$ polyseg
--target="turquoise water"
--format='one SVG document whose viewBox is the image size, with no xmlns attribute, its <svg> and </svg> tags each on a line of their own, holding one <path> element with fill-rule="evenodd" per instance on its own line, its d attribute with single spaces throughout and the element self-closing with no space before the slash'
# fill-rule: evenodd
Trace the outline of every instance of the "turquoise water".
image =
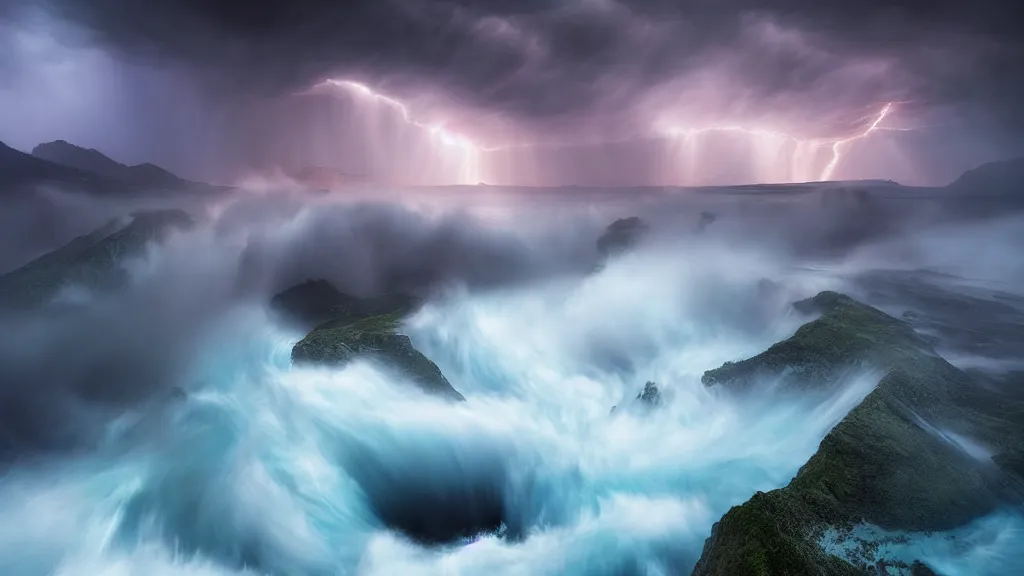
<svg viewBox="0 0 1024 576">
<path fill-rule="evenodd" d="M 796 398 L 765 394 L 738 400 L 705 388 L 699 381 L 704 370 L 753 354 L 791 333 L 799 323 L 784 306 L 756 306 L 757 276 L 733 260 L 695 272 L 689 261 L 640 256 L 621 260 L 595 276 L 538 283 L 484 294 L 450 290 L 407 321 L 406 330 L 420 349 L 436 361 L 467 402 L 452 404 L 427 396 L 374 365 L 358 362 L 339 370 L 291 367 L 288 352 L 300 335 L 280 328 L 259 306 L 239 306 L 224 317 L 190 368 L 186 400 L 125 415 L 110 427 L 106 443 L 97 452 L 21 468 L 0 483 L 0 573 L 75 575 L 431 575 L 686 574 L 696 561 L 713 522 L 757 491 L 784 486 L 825 435 L 877 382 L 877 374 L 856 376 L 834 396 Z M 443 547 L 421 547 L 388 528 L 384 511 L 413 506 L 439 515 L 496 501 L 502 505 L 505 525 L 493 533 Z M 660 384 L 666 404 L 651 412 L 632 410 L 629 403 L 650 379 Z"/>
</svg>

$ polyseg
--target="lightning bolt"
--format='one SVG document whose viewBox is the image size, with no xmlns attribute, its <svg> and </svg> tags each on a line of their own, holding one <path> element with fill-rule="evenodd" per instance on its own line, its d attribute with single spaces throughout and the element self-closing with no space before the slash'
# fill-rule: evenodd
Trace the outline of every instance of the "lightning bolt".
<svg viewBox="0 0 1024 576">
<path fill-rule="evenodd" d="M 834 172 L 842 157 L 842 149 L 848 143 L 868 137 L 872 133 L 883 128 L 879 128 L 880 123 L 883 121 L 892 109 L 893 103 L 889 101 L 881 110 L 866 130 L 859 134 L 844 139 L 838 140 L 832 143 L 832 157 L 822 173 L 821 180 L 829 180 Z"/>
<path fill-rule="evenodd" d="M 449 130 L 442 124 L 427 124 L 416 120 L 406 104 L 394 98 L 376 91 L 365 84 L 351 80 L 341 79 L 328 79 L 313 87 L 313 91 L 318 88 L 327 87 L 344 90 L 359 96 L 370 98 L 384 103 L 397 111 L 405 122 L 426 131 L 444 145 L 460 148 L 469 151 L 479 152 L 491 150 L 477 144 L 471 139 L 462 134 Z"/>
<path fill-rule="evenodd" d="M 669 128 L 666 132 L 671 135 L 684 137 L 684 138 L 707 133 L 722 132 L 732 132 L 741 133 L 795 143 L 799 146 L 805 146 L 815 150 L 828 145 L 831 150 L 831 157 L 828 163 L 822 171 L 818 179 L 824 181 L 830 180 L 841 161 L 844 148 L 852 142 L 866 138 L 876 131 L 908 131 L 914 128 L 893 128 L 880 125 L 892 111 L 896 103 L 888 102 L 875 114 L 867 119 L 871 120 L 867 128 L 862 132 L 839 139 L 801 139 L 784 132 L 760 128 L 749 128 L 737 125 L 715 126 L 700 128 Z"/>
<path fill-rule="evenodd" d="M 802 139 L 785 132 L 763 128 L 738 125 L 727 125 L 698 128 L 670 127 L 661 131 L 669 136 L 687 138 L 708 133 L 740 133 L 780 142 L 791 142 L 796 144 L 802 158 L 807 159 L 807 155 L 828 146 L 831 153 L 830 160 L 816 178 L 821 181 L 830 180 L 843 159 L 844 150 L 853 142 L 864 139 L 878 131 L 907 131 L 915 128 L 899 128 L 882 126 L 883 122 L 893 111 L 897 102 L 888 102 L 876 113 L 861 120 L 869 121 L 864 131 L 837 139 L 833 138 Z M 391 96 L 382 93 L 361 82 L 347 79 L 327 79 L 311 88 L 308 92 L 324 88 L 341 90 L 359 97 L 372 99 L 393 108 L 406 123 L 424 131 L 442 145 L 459 150 L 467 172 L 462 179 L 467 183 L 475 183 L 480 176 L 481 153 L 522 147 L 533 147 L 526 144 L 486 147 L 479 144 L 469 137 L 446 127 L 443 123 L 426 123 L 416 119 L 407 104 Z"/>
</svg>

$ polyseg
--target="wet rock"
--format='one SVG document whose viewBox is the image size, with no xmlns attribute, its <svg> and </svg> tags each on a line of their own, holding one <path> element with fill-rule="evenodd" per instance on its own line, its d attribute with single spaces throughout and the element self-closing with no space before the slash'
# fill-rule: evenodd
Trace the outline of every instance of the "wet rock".
<svg viewBox="0 0 1024 576">
<path fill-rule="evenodd" d="M 271 307 L 294 321 L 316 325 L 333 319 L 340 314 L 342 310 L 353 303 L 356 299 L 343 294 L 325 280 L 308 280 L 300 284 L 292 287 L 274 296 L 271 301 Z"/>
<path fill-rule="evenodd" d="M 650 232 L 650 228 L 648 224 L 638 217 L 630 217 L 617 220 L 608 226 L 597 242 L 597 248 L 602 257 L 606 258 L 626 252 L 636 247 Z"/>
<path fill-rule="evenodd" d="M 362 299 L 343 294 L 324 280 L 310 280 L 278 294 L 272 301 L 272 307 L 294 320 L 315 325 L 309 333 L 293 347 L 291 356 L 294 363 L 316 364 L 342 366 L 357 358 L 376 360 L 386 367 L 393 369 L 425 391 L 455 400 L 464 400 L 463 396 L 455 390 L 436 365 L 413 346 L 409 336 L 400 333 L 402 319 L 415 308 L 417 303 L 414 298 L 402 295 L 389 295 Z"/>
<path fill-rule="evenodd" d="M 909 325 L 839 293 L 825 292 L 795 305 L 800 311 L 821 316 L 802 326 L 791 338 L 776 344 L 759 355 L 706 372 L 702 382 L 741 394 L 763 380 L 777 381 L 781 390 L 825 390 L 835 385 L 849 369 L 877 370 L 883 375 L 875 389 L 826 436 L 818 450 L 785 488 L 758 495 L 729 511 L 715 527 L 693 574 L 703 576 L 741 574 L 866 574 L 867 569 L 823 552 L 816 539 L 826 528 L 844 529 L 863 521 L 890 531 L 941 531 L 960 526 L 1007 503 L 1022 501 L 1013 455 L 1024 452 L 1024 401 L 990 391 L 940 357 Z M 997 454 L 988 462 L 975 459 L 935 432 L 936 428 L 954 430 L 993 448 Z"/>
<path fill-rule="evenodd" d="M 805 314 L 823 314 L 820 318 L 802 326 L 792 337 L 771 347 L 766 351 L 752 358 L 737 362 L 727 362 L 719 368 L 705 372 L 701 380 L 706 386 L 724 385 L 734 390 L 750 387 L 761 381 L 781 378 L 782 388 L 817 388 L 840 383 L 839 376 L 850 369 L 871 364 L 878 366 L 894 366 L 904 362 L 916 361 L 922 353 L 932 354 L 930 347 L 910 326 L 875 309 L 855 301 L 847 296 L 833 292 L 822 292 L 815 297 L 795 303 L 794 308 Z"/>
<path fill-rule="evenodd" d="M 648 407 L 655 407 L 662 404 L 662 397 L 658 387 L 655 383 L 650 381 L 645 384 L 644 390 L 638 395 L 636 399 Z"/>
<path fill-rule="evenodd" d="M 436 365 L 413 346 L 409 337 L 399 333 L 402 312 L 394 312 L 390 314 L 375 316 L 352 322 L 345 319 L 328 322 L 317 327 L 295 345 L 292 351 L 292 360 L 296 363 L 311 363 L 342 366 L 357 358 L 367 358 L 379 361 L 386 366 L 395 369 L 402 375 L 426 391 L 457 400 L 464 400 L 463 396 L 455 390 Z"/>
<path fill-rule="evenodd" d="M 656 383 L 649 381 L 645 385 L 644 389 L 640 392 L 630 404 L 630 406 L 641 407 L 645 409 L 650 409 L 658 407 L 662 405 L 664 401 L 661 393 Z M 613 406 L 609 414 L 614 414 L 618 411 L 618 406 Z"/>
</svg>

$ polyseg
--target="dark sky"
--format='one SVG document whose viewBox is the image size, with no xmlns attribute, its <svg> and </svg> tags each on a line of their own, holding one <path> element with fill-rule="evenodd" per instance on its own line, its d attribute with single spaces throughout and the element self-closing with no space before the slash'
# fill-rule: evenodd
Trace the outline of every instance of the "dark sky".
<svg viewBox="0 0 1024 576">
<path fill-rule="evenodd" d="M 673 146 L 648 142 L 679 130 L 731 127 L 757 131 L 761 135 L 700 137 L 686 161 L 704 167 L 714 157 L 714 169 L 744 179 L 812 178 L 823 173 L 832 143 L 865 132 L 886 102 L 897 103 L 882 127 L 916 130 L 879 132 L 845 149 L 833 177 L 889 177 L 919 183 L 943 182 L 979 162 L 1020 153 L 1024 123 L 1024 3 L 1007 0 L 906 0 L 897 2 L 829 0 L 281 0 L 0 0 L 0 139 L 24 149 L 41 140 L 64 138 L 102 149 L 126 161 L 157 161 L 192 176 L 223 179 L 276 164 L 327 164 L 348 170 L 391 174 L 398 168 L 383 165 L 396 148 L 402 171 L 423 171 L 442 160 L 423 130 L 443 124 L 445 133 L 481 149 L 517 146 L 460 168 L 462 180 L 501 173 L 506 180 L 579 182 L 610 157 L 642 156 L 647 164 L 621 166 L 622 182 L 659 183 L 686 178 L 672 160 L 682 158 Z M 807 170 L 794 172 L 752 167 L 760 161 L 797 163 L 796 140 L 765 152 L 767 131 L 818 143 Z M 354 80 L 393 100 L 372 102 L 346 89 L 296 96 L 328 78 Z M 364 120 L 370 114 L 392 132 L 385 138 Z M 454 172 L 438 169 L 437 179 L 452 179 Z"/>
</svg>

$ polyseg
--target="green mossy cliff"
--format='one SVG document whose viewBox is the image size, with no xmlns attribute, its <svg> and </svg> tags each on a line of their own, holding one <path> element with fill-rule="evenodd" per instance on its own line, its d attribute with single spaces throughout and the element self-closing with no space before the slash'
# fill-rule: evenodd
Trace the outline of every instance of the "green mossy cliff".
<svg viewBox="0 0 1024 576">
<path fill-rule="evenodd" d="M 416 349 L 408 336 L 400 333 L 402 319 L 415 308 L 415 299 L 402 295 L 391 295 L 362 299 L 342 294 L 324 280 L 311 280 L 283 292 L 274 298 L 272 305 L 296 318 L 305 321 L 329 319 L 320 323 L 292 348 L 292 362 L 341 366 L 357 358 L 369 358 L 395 370 L 425 391 L 461 402 L 465 398 L 452 387 L 437 365 Z"/>
<path fill-rule="evenodd" d="M 150 242 L 162 240 L 171 230 L 190 228 L 193 224 L 192 218 L 183 211 L 175 209 L 136 212 L 126 218 L 114 220 L 88 234 L 75 238 L 65 245 L 34 260 L 15 270 L 0 277 L 0 305 L 8 307 L 35 307 L 46 303 L 59 293 L 61 289 L 72 286 L 80 286 L 89 290 L 109 290 L 121 286 L 126 278 L 126 272 L 120 265 L 126 258 L 140 256 Z"/>
<path fill-rule="evenodd" d="M 742 392 L 762 380 L 780 381 L 782 389 L 823 388 L 843 379 L 839 376 L 851 369 L 876 369 L 884 375 L 874 390 L 826 436 L 815 453 L 786 488 L 758 494 L 742 505 L 732 508 L 714 527 L 693 574 L 703 576 L 875 574 L 871 565 L 858 565 L 827 554 L 818 543 L 825 530 L 846 531 L 862 521 L 888 530 L 929 531 L 952 529 L 989 512 L 1006 501 L 1020 501 L 1020 479 L 1009 465 L 1000 469 L 1000 462 L 1013 463 L 1024 451 L 1024 404 L 992 393 L 937 355 L 907 324 L 841 294 L 826 292 L 795 305 L 798 310 L 822 315 L 801 327 L 792 337 L 745 361 L 730 363 L 704 374 L 703 383 Z M 966 435 L 993 450 L 992 462 L 972 457 L 939 430 Z"/>
</svg>

